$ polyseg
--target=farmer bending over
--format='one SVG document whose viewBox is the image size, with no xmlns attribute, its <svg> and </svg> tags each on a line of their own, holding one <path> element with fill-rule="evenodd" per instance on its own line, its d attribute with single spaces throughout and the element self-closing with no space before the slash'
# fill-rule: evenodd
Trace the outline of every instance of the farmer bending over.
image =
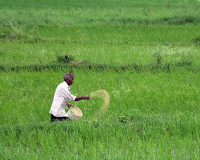
<svg viewBox="0 0 200 160">
<path fill-rule="evenodd" d="M 72 105 L 67 102 L 68 100 L 75 101 L 83 100 L 84 99 L 89 100 L 90 98 L 90 96 L 77 97 L 70 93 L 70 85 L 72 85 L 74 81 L 74 74 L 70 72 L 68 73 L 66 73 L 63 78 L 64 80 L 64 82 L 60 83 L 57 87 L 55 92 L 53 102 L 49 113 L 51 114 L 51 122 L 56 121 L 69 120 L 69 117 L 67 117 L 66 108 L 66 104 L 69 108 L 72 107 L 74 106 Z"/>
</svg>

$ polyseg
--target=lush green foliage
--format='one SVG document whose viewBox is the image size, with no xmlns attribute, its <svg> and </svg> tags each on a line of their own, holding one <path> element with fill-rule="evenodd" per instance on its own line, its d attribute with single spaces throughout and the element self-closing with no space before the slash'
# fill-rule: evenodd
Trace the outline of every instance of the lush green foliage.
<svg viewBox="0 0 200 160">
<path fill-rule="evenodd" d="M 200 144 L 199 134 L 200 112 L 199 108 L 200 76 L 199 68 L 200 50 L 199 46 L 200 38 L 200 18 L 199 14 L 200 0 L 184 0 L 163 1 L 155 0 L 150 1 L 112 0 L 87 0 L 83 1 L 77 0 L 52 0 L 34 1 L 30 0 L 6 1 L 0 0 L 0 114 L 0 159 L 40 159 L 148 159 L 198 159 Z M 88 101 L 71 102 L 83 111 L 83 116 L 79 121 L 75 121 L 50 123 L 50 116 L 49 112 L 56 87 L 62 80 L 63 74 L 69 71 L 75 72 L 75 82 L 71 87 L 72 94 L 79 96 L 86 95 L 98 90 L 105 89 L 110 95 L 110 104 L 106 113 L 102 115 L 97 114 L 103 103 L 102 98 L 92 98 Z"/>
<path fill-rule="evenodd" d="M 184 1 L 180 0 L 171 1 L 167 0 L 159 1 L 160 0 L 147 1 L 143 0 L 139 1 L 126 0 L 122 1 L 118 0 L 96 0 L 98 1 L 86 0 L 82 1 L 78 0 L 64 0 L 58 1 L 52 0 L 48 1 L 46 0 L 42 1 L 20 0 L 17 4 L 14 0 L 10 0 L 9 2 L 1 0 L 0 4 L 1 14 L 2 15 L 0 19 L 1 24 L 11 24 L 15 25 L 19 24 L 34 25 L 39 25 L 52 24 L 56 25 L 61 24 L 69 25 L 78 24 L 84 24 L 115 23 L 168 23 L 173 24 L 198 23 L 200 20 L 199 16 L 199 12 L 200 2 L 197 0 L 188 0 Z"/>
<path fill-rule="evenodd" d="M 164 121 L 161 119 L 152 118 L 150 119 L 138 119 L 133 124 L 112 122 L 114 123 L 108 123 L 104 121 L 92 122 L 73 122 L 52 124 L 46 123 L 39 123 L 36 125 L 28 125 L 9 127 L 11 126 L 1 127 L 0 133 L 4 135 L 2 142 L 7 144 L 6 148 L 1 147 L 1 154 L 3 159 L 31 159 L 55 159 L 129 159 L 179 159 L 183 158 L 188 159 L 198 159 L 199 155 L 199 134 L 196 127 L 198 125 L 199 121 L 194 120 L 190 123 L 184 119 L 175 118 L 171 124 L 169 120 Z M 186 129 L 188 125 L 192 125 L 191 129 Z M 195 131 L 191 134 L 192 128 Z M 137 125 L 139 121 L 142 125 Z"/>
<path fill-rule="evenodd" d="M 71 87 L 72 91 L 75 95 L 84 95 L 100 89 L 105 89 L 110 93 L 111 99 L 111 103 L 107 112 L 103 116 L 94 115 L 100 108 L 102 104 L 102 99 L 92 99 L 88 101 L 73 102 L 83 111 L 84 115 L 78 122 L 71 122 L 50 124 L 50 115 L 48 114 L 56 86 L 61 80 L 62 74 L 68 70 L 64 68 L 56 71 L 31 72 L 23 71 L 16 73 L 2 73 L 1 82 L 2 89 L 1 94 L 1 136 L 1 153 L 5 159 L 8 157 L 16 158 L 15 157 L 31 156 L 36 157 L 69 158 L 71 157 L 83 159 L 88 156 L 92 159 L 98 159 L 103 156 L 106 159 L 113 159 L 116 155 L 116 159 L 140 158 L 146 159 L 149 157 L 159 159 L 166 157 L 175 159 L 180 156 L 197 158 L 199 146 L 199 116 L 200 112 L 198 106 L 200 100 L 198 95 L 200 87 L 199 84 L 199 73 L 188 72 L 186 71 L 167 73 L 160 71 L 156 73 L 148 72 L 139 73 L 135 71 L 105 70 L 100 71 L 84 69 L 78 70 L 74 69 L 72 70 L 75 74 L 75 84 Z"/>
<path fill-rule="evenodd" d="M 76 95 L 84 95 L 101 89 L 105 89 L 110 93 L 111 99 L 110 109 L 106 114 L 107 120 L 119 117 L 120 116 L 128 116 L 135 115 L 135 112 L 142 116 L 155 115 L 160 115 L 168 117 L 185 114 L 186 116 L 192 114 L 199 114 L 198 109 L 198 100 L 199 102 L 198 93 L 200 87 L 198 81 L 199 77 L 199 73 L 194 73 L 185 71 L 166 73 L 161 71 L 153 74 L 150 72 L 138 73 L 135 71 L 123 71 L 118 70 L 117 75 L 115 70 L 104 70 L 100 72 L 95 70 L 89 71 L 86 69 L 71 69 L 75 74 L 75 83 L 72 87 L 72 92 Z M 63 73 L 70 70 L 64 69 L 53 72 L 55 71 L 50 71 L 37 72 L 35 73 L 23 71 L 16 73 L 8 72 L 10 73 L 1 73 L 1 82 L 2 86 L 1 97 L 1 111 L 2 115 L 1 120 L 1 124 L 13 124 L 36 123 L 39 121 L 49 121 L 49 111 L 56 86 L 62 81 Z M 90 119 L 89 117 L 99 110 L 102 104 L 101 99 L 99 99 L 100 103 L 96 100 L 75 102 L 79 106 L 84 110 L 85 115 L 83 119 Z M 24 114 L 31 118 L 24 117 Z M 112 117 L 109 116 L 110 113 Z"/>
<path fill-rule="evenodd" d="M 149 25 L 151 26 L 144 25 L 140 26 L 136 25 L 121 25 L 107 26 L 98 26 L 88 27 L 88 26 L 60 28 L 54 27 L 43 27 L 35 32 L 36 37 L 42 36 L 40 39 L 34 38 L 32 31 L 26 32 L 21 31 L 21 32 L 17 34 L 13 33 L 13 39 L 19 39 L 12 42 L 4 39 L 0 45 L 0 56 L 1 54 L 0 64 L 4 66 L 13 65 L 11 66 L 22 65 L 47 64 L 54 64 L 58 62 L 56 57 L 61 56 L 70 55 L 74 57 L 75 61 L 80 62 L 88 62 L 97 64 L 126 65 L 136 64 L 141 65 L 141 64 L 148 65 L 155 63 L 158 55 L 162 56 L 162 63 L 178 64 L 184 61 L 188 61 L 193 64 L 199 65 L 199 54 L 200 49 L 198 43 L 199 26 L 175 26 Z"/>
</svg>

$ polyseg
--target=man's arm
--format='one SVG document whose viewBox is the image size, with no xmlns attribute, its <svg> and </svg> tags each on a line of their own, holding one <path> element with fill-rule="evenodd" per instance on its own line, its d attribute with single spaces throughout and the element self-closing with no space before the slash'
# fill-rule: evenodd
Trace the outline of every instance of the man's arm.
<svg viewBox="0 0 200 160">
<path fill-rule="evenodd" d="M 89 100 L 90 99 L 90 95 L 87 96 L 77 97 L 76 96 L 75 101 L 84 100 L 82 99 Z"/>
<path fill-rule="evenodd" d="M 75 107 L 73 105 L 67 102 L 66 101 L 66 105 L 69 107 L 67 108 Z"/>
</svg>

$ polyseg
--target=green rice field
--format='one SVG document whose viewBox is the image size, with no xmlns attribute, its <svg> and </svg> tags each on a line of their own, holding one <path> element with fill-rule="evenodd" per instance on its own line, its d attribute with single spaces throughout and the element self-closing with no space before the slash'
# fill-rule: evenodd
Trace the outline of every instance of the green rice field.
<svg viewBox="0 0 200 160">
<path fill-rule="evenodd" d="M 200 0 L 166 0 L 162 1 L 154 0 L 150 1 L 112 0 L 87 0 L 83 1 L 73 0 L 48 1 L 30 0 L 6 1 L 0 0 L 0 125 L 0 159 L 5 160 L 28 159 L 32 160 L 41 159 L 62 159 L 121 160 L 144 159 L 167 160 L 171 159 L 196 160 L 200 158 L 200 111 L 199 106 L 200 80 Z M 102 97 L 93 97 L 88 101 L 69 102 L 82 109 L 83 117 L 77 120 L 50 123 L 50 116 L 49 112 L 57 85 L 63 81 L 63 75 L 67 72 L 73 72 L 75 76 L 75 81 L 71 88 L 71 92 L 77 96 L 89 95 L 100 90 L 106 90 L 110 96 L 108 109 L 103 113 L 98 112 L 102 109 L 105 99 Z"/>
</svg>

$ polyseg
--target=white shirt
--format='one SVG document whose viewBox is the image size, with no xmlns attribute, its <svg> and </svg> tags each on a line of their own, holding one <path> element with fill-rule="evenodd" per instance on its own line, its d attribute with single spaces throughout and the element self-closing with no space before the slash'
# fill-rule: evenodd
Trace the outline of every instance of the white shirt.
<svg viewBox="0 0 200 160">
<path fill-rule="evenodd" d="M 49 113 L 50 113 L 57 117 L 67 117 L 66 112 L 66 106 L 67 100 L 70 100 L 75 101 L 76 96 L 74 96 L 74 95 L 70 93 L 70 88 L 66 82 L 65 81 L 61 83 L 57 86 L 57 87 L 55 92 L 53 102 Z"/>
</svg>

